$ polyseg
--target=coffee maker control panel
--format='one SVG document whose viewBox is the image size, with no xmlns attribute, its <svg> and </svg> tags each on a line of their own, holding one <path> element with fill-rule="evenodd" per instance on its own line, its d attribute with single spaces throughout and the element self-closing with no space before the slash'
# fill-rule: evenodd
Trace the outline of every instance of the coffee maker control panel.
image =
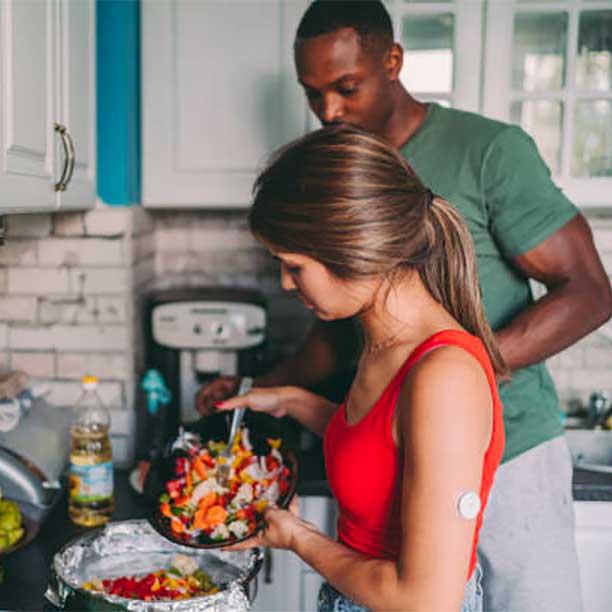
<svg viewBox="0 0 612 612">
<path fill-rule="evenodd" d="M 153 339 L 160 345 L 181 350 L 188 349 L 225 349 L 230 350 L 247 348 L 259 345 L 263 341 L 266 324 L 266 312 L 264 308 L 255 304 L 232 302 L 184 302 L 159 304 L 152 310 L 152 325 Z"/>
</svg>

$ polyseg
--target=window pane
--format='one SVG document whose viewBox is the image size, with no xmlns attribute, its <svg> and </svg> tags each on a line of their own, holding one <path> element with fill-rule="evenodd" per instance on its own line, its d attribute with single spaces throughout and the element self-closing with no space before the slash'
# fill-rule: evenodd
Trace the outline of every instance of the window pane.
<svg viewBox="0 0 612 612">
<path fill-rule="evenodd" d="M 433 16 L 416 16 L 409 15 L 403 18 L 402 25 L 402 43 L 405 50 L 404 63 L 400 77 L 402 82 L 410 92 L 431 92 L 448 93 L 452 92 L 453 82 L 454 47 L 453 43 L 454 17 L 451 13 Z"/>
<path fill-rule="evenodd" d="M 609 91 L 612 87 L 612 10 L 606 11 L 594 11 L 584 12 L 580 15 L 577 66 L 576 64 L 576 83 L 578 87 L 592 90 Z"/>
<path fill-rule="evenodd" d="M 572 160 L 572 176 L 612 176 L 612 100 L 590 100 L 578 102 L 575 107 L 574 118 L 574 142 Z"/>
<path fill-rule="evenodd" d="M 525 91 L 559 89 L 563 87 L 565 76 L 565 56 L 568 15 L 564 13 L 525 13 L 516 15 L 514 23 L 513 68 L 512 84 L 514 88 Z"/>
<path fill-rule="evenodd" d="M 540 153 L 553 174 L 559 174 L 560 168 L 561 144 L 561 130 L 563 114 L 563 107 L 561 102 L 544 100 L 514 102 L 511 106 L 511 121 L 520 125 L 532 136 L 537 144 Z"/>
</svg>

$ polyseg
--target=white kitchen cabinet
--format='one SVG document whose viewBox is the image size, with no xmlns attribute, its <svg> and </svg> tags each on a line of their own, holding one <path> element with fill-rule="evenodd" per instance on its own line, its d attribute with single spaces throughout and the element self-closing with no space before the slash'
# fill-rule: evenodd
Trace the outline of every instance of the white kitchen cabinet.
<svg viewBox="0 0 612 612">
<path fill-rule="evenodd" d="M 307 120 L 306 101 L 296 79 L 293 64 L 292 42 L 299 20 L 308 4 L 308 0 L 144 0 L 141 12 L 142 76 L 142 196 L 144 205 L 150 207 L 200 207 L 221 208 L 244 207 L 249 204 L 253 182 L 257 172 L 272 150 L 305 132 Z"/>
<path fill-rule="evenodd" d="M 583 594 L 584 602 L 584 612 L 608 612 L 612 607 L 612 582 L 610 578 L 610 567 L 612 567 L 612 502 L 584 501 L 578 501 L 574 504 L 576 515 L 576 540 Z"/>
<path fill-rule="evenodd" d="M 0 124 L 0 213 L 47 211 L 63 208 L 88 208 L 95 204 L 94 148 L 95 144 L 94 5 L 92 0 L 3 0 L 0 4 L 0 114 L 4 120 Z M 73 148 L 75 152 L 73 168 L 70 155 Z"/>
</svg>

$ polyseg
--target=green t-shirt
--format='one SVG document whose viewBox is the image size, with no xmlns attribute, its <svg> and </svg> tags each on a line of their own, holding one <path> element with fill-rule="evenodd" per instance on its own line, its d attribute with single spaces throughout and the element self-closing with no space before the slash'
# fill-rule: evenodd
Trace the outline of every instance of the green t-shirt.
<svg viewBox="0 0 612 612">
<path fill-rule="evenodd" d="M 474 241 L 484 307 L 493 330 L 503 328 L 533 299 L 527 279 L 512 266 L 511 259 L 535 247 L 563 226 L 578 213 L 576 208 L 551 181 L 550 173 L 531 138 L 521 129 L 474 114 L 446 108 L 430 103 L 422 125 L 400 151 L 419 177 L 433 192 L 449 201 L 462 213 Z M 503 461 L 508 460 L 562 433 L 555 387 L 546 366 L 542 363 L 514 371 L 510 382 L 500 385 L 500 394 L 503 404 L 506 435 L 506 446 Z"/>
</svg>

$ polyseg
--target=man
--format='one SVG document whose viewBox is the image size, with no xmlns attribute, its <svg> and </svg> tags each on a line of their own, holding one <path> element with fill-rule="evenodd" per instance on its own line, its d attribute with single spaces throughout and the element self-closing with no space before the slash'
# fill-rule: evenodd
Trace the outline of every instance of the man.
<svg viewBox="0 0 612 612">
<path fill-rule="evenodd" d="M 298 77 L 312 109 L 322 123 L 347 122 L 381 135 L 397 147 L 426 185 L 456 206 L 466 219 L 474 240 L 484 304 L 502 353 L 513 373 L 511 381 L 500 389 L 504 408 L 506 450 L 487 511 L 479 550 L 484 571 L 485 609 L 519 612 L 576 611 L 582 609 L 574 539 L 571 487 L 571 463 L 559 417 L 559 409 L 553 382 L 542 362 L 601 325 L 612 313 L 611 287 L 595 249 L 587 222 L 552 182 L 533 142 L 521 129 L 476 115 L 416 101 L 399 82 L 403 49 L 393 42 L 391 21 L 381 1 L 334 1 L 316 0 L 305 13 L 298 28 L 294 50 Z M 347 346 L 351 327 L 317 323 L 300 351 L 257 382 L 261 385 L 314 386 L 346 364 L 347 356 L 339 347 Z M 211 410 L 215 403 L 236 391 L 236 379 L 221 378 L 199 392 L 196 405 L 202 413 Z M 534 278 L 547 286 L 547 294 L 534 303 L 527 279 Z"/>
</svg>

